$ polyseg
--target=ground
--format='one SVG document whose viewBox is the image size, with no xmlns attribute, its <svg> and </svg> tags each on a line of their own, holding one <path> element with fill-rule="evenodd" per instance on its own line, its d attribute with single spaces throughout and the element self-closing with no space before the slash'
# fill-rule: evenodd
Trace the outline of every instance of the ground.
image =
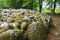
<svg viewBox="0 0 60 40">
<path fill-rule="evenodd" d="M 53 22 L 54 27 L 53 25 L 52 28 L 50 30 L 48 34 L 47 40 L 60 40 L 60 15 L 54 15 L 52 16 Z"/>
</svg>

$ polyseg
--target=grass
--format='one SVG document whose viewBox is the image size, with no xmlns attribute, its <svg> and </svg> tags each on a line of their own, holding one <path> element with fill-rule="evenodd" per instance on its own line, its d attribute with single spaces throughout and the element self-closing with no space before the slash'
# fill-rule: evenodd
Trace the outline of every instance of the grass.
<svg viewBox="0 0 60 40">
<path fill-rule="evenodd" d="M 52 12 L 49 10 L 42 10 L 42 13 L 48 14 L 46 13 L 50 14 Z M 55 9 L 55 14 L 60 14 L 60 10 L 58 8 L 56 11 Z"/>
</svg>

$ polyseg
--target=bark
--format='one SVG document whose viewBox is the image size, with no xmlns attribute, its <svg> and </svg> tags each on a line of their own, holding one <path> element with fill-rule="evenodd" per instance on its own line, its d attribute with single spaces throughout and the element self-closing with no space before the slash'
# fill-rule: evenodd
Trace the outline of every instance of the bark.
<svg viewBox="0 0 60 40">
<path fill-rule="evenodd" d="M 58 0 L 54 0 L 54 2 L 53 7 L 54 5 L 52 12 L 53 10 L 53 14 L 55 14 L 56 2 Z"/>
<path fill-rule="evenodd" d="M 42 0 L 39 0 L 39 12 L 43 11 L 42 10 Z"/>
<path fill-rule="evenodd" d="M 16 8 L 22 8 L 22 6 L 23 0 L 19 0 L 16 5 Z"/>
<path fill-rule="evenodd" d="M 21 0 L 20 3 L 20 8 L 22 8 L 22 6 L 23 0 Z"/>
</svg>

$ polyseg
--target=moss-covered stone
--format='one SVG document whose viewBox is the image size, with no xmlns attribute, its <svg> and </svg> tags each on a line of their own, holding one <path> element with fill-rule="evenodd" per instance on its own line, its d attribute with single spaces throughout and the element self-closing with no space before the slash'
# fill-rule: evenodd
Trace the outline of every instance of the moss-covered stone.
<svg viewBox="0 0 60 40">
<path fill-rule="evenodd" d="M 31 40 L 41 40 L 45 39 L 46 35 L 46 27 L 44 27 L 42 23 L 36 22 L 34 23 L 29 25 L 28 29 L 27 30 L 28 39 Z"/>
<path fill-rule="evenodd" d="M 47 34 L 48 29 L 51 27 L 52 24 L 52 17 L 50 17 L 49 15 L 41 14 L 39 12 L 36 11 L 28 10 L 28 9 L 19 9 L 19 10 L 16 10 L 16 9 L 7 9 L 10 10 L 10 12 L 7 11 L 4 13 L 4 10 L 6 10 L 6 9 L 3 9 L 3 12 L 1 13 L 2 15 L 0 15 L 0 20 L 2 23 L 0 23 L 0 40 L 45 40 Z M 4 26 L 3 27 L 1 27 L 1 24 L 4 24 Z M 7 14 L 6 12 L 8 12 Z M 6 19 L 5 21 L 4 19 Z M 6 27 L 6 25 L 8 26 Z M 7 28 L 7 30 L 5 30 Z M 2 13 L 3 13 L 3 14 Z M 9 14 L 8 14 L 9 13 Z M 5 23 L 4 22 L 5 22 Z M 7 24 L 8 24 L 8 25 Z"/>
</svg>

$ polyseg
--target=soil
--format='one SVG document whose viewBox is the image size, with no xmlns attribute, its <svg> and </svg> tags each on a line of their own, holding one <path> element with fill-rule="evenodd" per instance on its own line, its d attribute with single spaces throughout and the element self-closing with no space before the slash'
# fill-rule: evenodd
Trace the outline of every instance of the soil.
<svg viewBox="0 0 60 40">
<path fill-rule="evenodd" d="M 53 23 L 53 25 L 48 34 L 47 40 L 60 40 L 60 15 L 52 15 Z"/>
</svg>

